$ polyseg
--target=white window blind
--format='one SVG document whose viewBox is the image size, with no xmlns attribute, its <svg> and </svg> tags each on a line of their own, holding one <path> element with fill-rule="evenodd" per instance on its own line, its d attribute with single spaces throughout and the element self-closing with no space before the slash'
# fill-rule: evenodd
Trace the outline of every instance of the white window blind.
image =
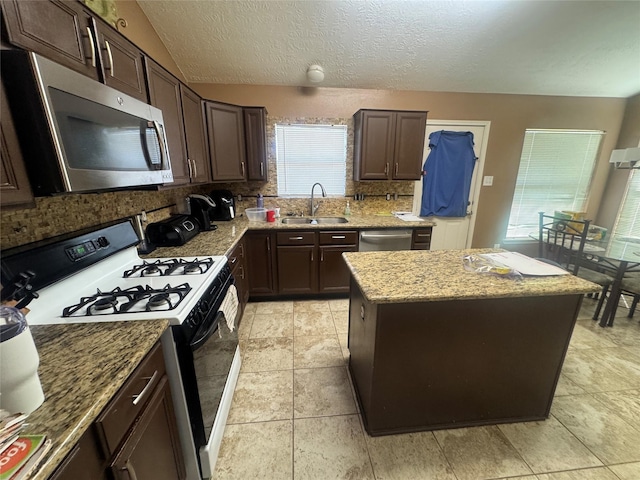
<svg viewBox="0 0 640 480">
<path fill-rule="evenodd" d="M 284 197 L 309 196 L 314 183 L 319 182 L 323 185 L 328 195 L 338 195 L 343 196 L 345 192 L 346 171 L 347 125 L 298 125 L 276 125 L 277 184 L 278 195 Z"/>
<path fill-rule="evenodd" d="M 530 233 L 537 232 L 539 219 L 538 212 L 542 211 L 552 214 L 555 210 L 584 211 L 589 193 L 589 189 L 601 140 L 604 135 L 602 131 L 544 130 L 526 129 L 524 142 L 510 215 L 507 233 L 507 239 L 527 238 Z"/>
<path fill-rule="evenodd" d="M 612 251 L 609 253 L 620 255 L 625 255 L 625 249 L 631 248 L 637 249 L 637 244 L 630 244 L 625 240 L 631 237 L 640 238 L 640 172 L 637 170 L 632 170 L 627 185 L 626 191 L 621 204 L 616 221 L 614 225 L 610 247 Z"/>
</svg>

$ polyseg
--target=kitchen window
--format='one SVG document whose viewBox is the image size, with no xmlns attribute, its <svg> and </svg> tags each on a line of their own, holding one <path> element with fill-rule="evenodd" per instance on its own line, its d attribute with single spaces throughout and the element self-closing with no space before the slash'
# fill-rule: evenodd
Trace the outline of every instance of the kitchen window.
<svg viewBox="0 0 640 480">
<path fill-rule="evenodd" d="M 319 182 L 323 185 L 328 195 L 345 196 L 347 144 L 347 125 L 287 124 L 276 124 L 276 149 L 277 181 L 278 196 L 291 197 L 309 196 L 314 183 Z"/>
<path fill-rule="evenodd" d="M 532 233 L 537 233 L 539 220 L 538 212 L 543 211 L 551 215 L 555 211 L 567 210 L 572 211 L 585 211 L 590 187 L 601 142 L 605 132 L 601 131 L 559 130 L 546 130 L 526 129 L 523 147 L 509 220 L 506 239 L 526 239 Z"/>
</svg>

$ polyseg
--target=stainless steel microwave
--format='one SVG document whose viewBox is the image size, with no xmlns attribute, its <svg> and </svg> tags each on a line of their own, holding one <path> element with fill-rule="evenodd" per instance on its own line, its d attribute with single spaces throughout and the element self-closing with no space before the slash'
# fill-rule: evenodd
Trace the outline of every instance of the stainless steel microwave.
<svg viewBox="0 0 640 480">
<path fill-rule="evenodd" d="M 2 75 L 9 97 L 9 101 L 33 191 L 38 196 L 69 192 L 85 192 L 147 186 L 173 182 L 173 178 L 161 110 L 31 52 L 2 51 Z"/>
</svg>

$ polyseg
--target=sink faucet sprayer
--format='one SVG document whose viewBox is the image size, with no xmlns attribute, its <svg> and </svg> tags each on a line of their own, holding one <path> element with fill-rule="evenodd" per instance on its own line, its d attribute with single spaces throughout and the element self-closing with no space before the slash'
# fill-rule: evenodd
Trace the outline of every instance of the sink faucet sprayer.
<svg viewBox="0 0 640 480">
<path fill-rule="evenodd" d="M 311 192 L 310 205 L 310 215 L 313 216 L 315 215 L 320 205 L 314 205 L 314 189 L 316 185 L 319 185 L 321 189 L 323 197 L 327 197 L 326 192 L 324 188 L 321 183 L 317 182 L 312 186 Z"/>
</svg>

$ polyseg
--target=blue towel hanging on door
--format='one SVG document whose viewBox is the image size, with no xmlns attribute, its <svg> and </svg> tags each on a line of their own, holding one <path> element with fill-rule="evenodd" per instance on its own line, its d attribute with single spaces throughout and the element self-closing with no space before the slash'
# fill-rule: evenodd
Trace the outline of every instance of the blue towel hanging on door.
<svg viewBox="0 0 640 480">
<path fill-rule="evenodd" d="M 422 200 L 420 216 L 462 217 L 466 216 L 469 195 L 474 166 L 477 159 L 473 149 L 473 132 L 442 131 L 433 132 L 429 136 L 429 146 L 431 150 L 423 166 L 423 183 Z"/>
</svg>

